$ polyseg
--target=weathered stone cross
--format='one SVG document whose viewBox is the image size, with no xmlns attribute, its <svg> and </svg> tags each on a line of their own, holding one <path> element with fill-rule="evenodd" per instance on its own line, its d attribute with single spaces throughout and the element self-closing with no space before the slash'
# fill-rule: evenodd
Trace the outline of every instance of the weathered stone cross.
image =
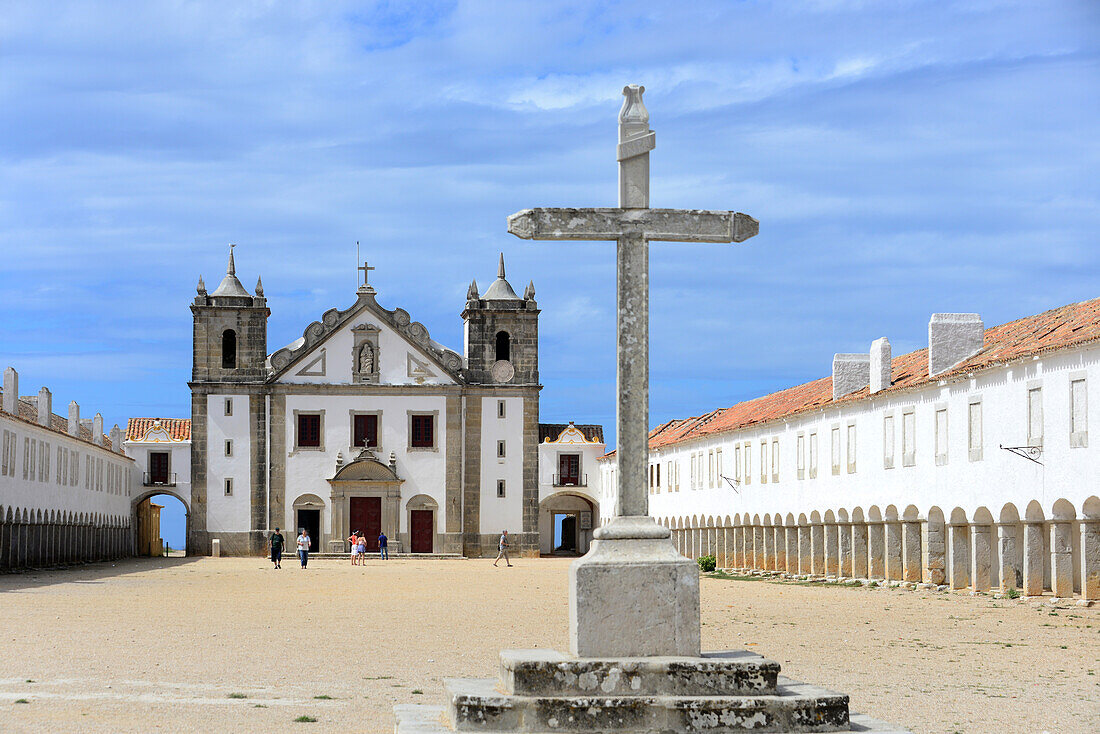
<svg viewBox="0 0 1100 734">
<path fill-rule="evenodd" d="M 617 424 L 618 490 L 615 517 L 648 515 L 648 277 L 648 246 L 650 241 L 738 243 L 758 234 L 758 221 L 747 215 L 730 211 L 649 209 L 649 153 L 655 146 L 655 133 L 648 128 L 649 116 L 642 99 L 644 87 L 630 84 L 623 89 L 625 100 L 619 115 L 619 208 L 539 208 L 522 210 L 508 217 L 508 231 L 521 238 L 540 240 L 617 240 Z"/>
<path fill-rule="evenodd" d="M 368 278 L 369 272 L 374 270 L 377 268 L 368 266 L 368 262 L 364 261 L 363 265 L 357 268 L 358 271 L 362 271 L 364 273 L 364 277 L 363 286 L 369 286 Z"/>
</svg>

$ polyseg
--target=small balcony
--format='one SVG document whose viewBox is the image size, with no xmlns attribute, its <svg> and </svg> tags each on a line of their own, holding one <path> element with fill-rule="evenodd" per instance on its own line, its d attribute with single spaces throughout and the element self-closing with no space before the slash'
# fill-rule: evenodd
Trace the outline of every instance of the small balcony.
<svg viewBox="0 0 1100 734">
<path fill-rule="evenodd" d="M 588 484 L 587 474 L 579 475 L 569 475 L 553 474 L 553 487 L 582 487 L 586 488 Z"/>
<path fill-rule="evenodd" d="M 176 486 L 176 473 L 152 472 L 143 472 L 143 486 L 150 487 L 164 486 L 165 487 L 172 487 Z"/>
</svg>

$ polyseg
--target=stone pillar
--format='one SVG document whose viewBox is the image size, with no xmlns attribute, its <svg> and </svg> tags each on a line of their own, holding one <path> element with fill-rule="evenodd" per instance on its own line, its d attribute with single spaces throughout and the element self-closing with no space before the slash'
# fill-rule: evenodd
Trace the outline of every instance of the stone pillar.
<svg viewBox="0 0 1100 734">
<path fill-rule="evenodd" d="M 775 558 L 774 537 L 771 526 L 763 526 L 762 531 L 764 542 L 764 564 L 762 568 L 766 570 L 774 570 Z"/>
<path fill-rule="evenodd" d="M 822 523 L 817 523 L 812 523 L 810 527 L 811 557 L 811 575 L 825 576 L 825 565 L 824 534 Z"/>
<path fill-rule="evenodd" d="M 1044 588 L 1044 559 L 1043 522 L 1024 522 L 1023 572 L 1023 588 L 1025 596 L 1041 596 Z"/>
<path fill-rule="evenodd" d="M 754 552 L 755 551 L 753 567 L 758 570 L 762 570 L 766 568 L 766 555 L 767 551 L 764 540 L 763 526 L 758 525 L 753 525 Z"/>
<path fill-rule="evenodd" d="M 1072 535 L 1073 523 L 1066 521 L 1053 521 L 1051 525 L 1050 547 L 1051 553 L 1051 584 L 1054 597 L 1067 598 L 1072 597 L 1074 592 L 1074 580 L 1072 552 Z"/>
<path fill-rule="evenodd" d="M 839 576 L 838 539 L 838 528 L 836 524 L 832 522 L 828 522 L 824 526 L 825 575 L 834 578 Z"/>
<path fill-rule="evenodd" d="M 37 410 L 37 421 L 39 425 L 46 427 L 50 427 L 52 415 L 52 394 L 46 387 L 42 387 L 38 393 Z"/>
<path fill-rule="evenodd" d="M 854 522 L 851 527 L 852 535 L 852 577 L 860 579 L 868 578 L 868 528 L 865 522 Z"/>
<path fill-rule="evenodd" d="M 742 565 L 743 541 L 743 532 L 741 526 L 735 525 L 730 530 L 732 535 L 731 546 L 731 566 L 739 569 Z"/>
<path fill-rule="evenodd" d="M 870 521 L 868 527 L 869 569 L 867 578 L 882 580 L 886 579 L 885 556 L 885 527 L 883 521 Z"/>
<path fill-rule="evenodd" d="M 798 570 L 800 575 L 809 575 L 812 571 L 812 555 L 811 526 L 799 524 L 798 529 L 799 555 Z"/>
<path fill-rule="evenodd" d="M 968 587 L 969 555 L 969 539 L 968 535 L 969 526 L 965 524 L 950 524 L 948 528 L 951 547 L 951 573 L 950 584 L 952 589 L 963 589 Z"/>
<path fill-rule="evenodd" d="M 847 522 L 839 522 L 838 528 L 839 577 L 853 578 L 852 538 L 851 523 Z"/>
<path fill-rule="evenodd" d="M 723 533 L 724 568 L 731 568 L 736 565 L 735 556 L 735 551 L 736 547 L 734 537 L 735 528 L 731 527 L 725 527 Z"/>
<path fill-rule="evenodd" d="M 898 520 L 890 520 L 885 523 L 886 578 L 891 581 L 901 581 L 904 577 L 902 566 L 903 554 L 902 525 Z"/>
<path fill-rule="evenodd" d="M 787 526 L 785 535 L 786 549 L 786 572 L 793 575 L 799 573 L 799 560 L 798 539 L 799 531 L 796 526 Z"/>
<path fill-rule="evenodd" d="M 714 555 L 717 561 L 718 553 L 718 545 L 717 540 L 718 532 L 717 527 L 711 526 L 707 531 L 707 555 Z"/>
<path fill-rule="evenodd" d="M 903 549 L 903 577 L 906 582 L 920 582 L 922 578 L 922 568 L 921 525 L 919 520 L 907 520 L 902 523 Z"/>
<path fill-rule="evenodd" d="M 80 410 L 79 406 L 75 401 L 71 401 L 68 407 L 68 415 L 67 430 L 68 434 L 75 437 L 79 437 L 80 421 Z"/>
<path fill-rule="evenodd" d="M 970 572 L 971 586 L 974 591 L 983 592 L 990 590 L 991 586 L 991 527 L 987 525 L 971 525 L 971 568 Z"/>
<path fill-rule="evenodd" d="M 4 372 L 3 385 L 3 401 L 2 406 L 4 411 L 13 415 L 17 414 L 17 407 L 19 387 L 19 376 L 17 371 L 11 367 L 7 367 Z"/>
<path fill-rule="evenodd" d="M 773 536 L 773 544 L 775 557 L 774 564 L 774 570 L 778 572 L 785 572 L 787 567 L 786 546 L 786 529 L 781 526 L 773 526 L 772 530 Z"/>
<path fill-rule="evenodd" d="M 1092 518 L 1087 518 L 1081 521 L 1081 542 L 1082 598 L 1088 600 L 1100 600 L 1100 519 Z"/>
<path fill-rule="evenodd" d="M 930 517 L 926 525 L 927 567 L 927 579 L 929 583 L 940 585 L 946 581 L 946 550 L 945 527 L 941 519 Z"/>
</svg>

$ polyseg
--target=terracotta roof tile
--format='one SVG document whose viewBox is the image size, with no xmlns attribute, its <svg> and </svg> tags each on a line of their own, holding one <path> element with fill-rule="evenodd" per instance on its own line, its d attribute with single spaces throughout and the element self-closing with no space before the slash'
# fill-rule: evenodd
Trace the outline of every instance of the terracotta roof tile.
<svg viewBox="0 0 1100 734">
<path fill-rule="evenodd" d="M 38 424 L 37 396 L 19 397 L 16 404 L 16 417 L 28 423 Z M 68 418 L 51 412 L 49 430 L 54 432 L 68 435 Z M 86 442 L 92 443 L 92 433 L 89 427 L 81 422 L 78 438 Z M 109 436 L 104 435 L 102 446 L 108 449 L 113 448 Z"/>
<path fill-rule="evenodd" d="M 1100 340 L 1100 298 L 1069 305 L 986 329 L 982 349 L 972 357 L 933 378 L 928 375 L 928 348 L 895 357 L 892 361 L 892 385 L 878 394 L 917 388 L 934 382 L 984 370 L 1019 359 Z M 833 401 L 832 396 L 832 380 L 829 376 L 695 417 L 670 421 L 654 428 L 649 435 L 649 446 L 652 450 L 797 414 L 830 405 L 859 401 L 869 396 L 867 387 Z"/>
<path fill-rule="evenodd" d="M 161 428 L 165 430 L 172 441 L 189 441 L 191 437 L 191 419 L 163 418 L 130 418 L 127 425 L 125 439 L 127 441 L 142 441 L 147 434 L 159 422 Z"/>
</svg>

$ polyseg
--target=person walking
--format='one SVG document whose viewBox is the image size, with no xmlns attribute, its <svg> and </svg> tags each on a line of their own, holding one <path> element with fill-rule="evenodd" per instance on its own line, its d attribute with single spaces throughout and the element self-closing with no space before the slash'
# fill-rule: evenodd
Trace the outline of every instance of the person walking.
<svg viewBox="0 0 1100 734">
<path fill-rule="evenodd" d="M 311 540 L 307 530 L 304 527 L 297 538 L 297 550 L 300 560 L 302 569 L 307 569 L 308 557 L 311 544 Z"/>
<path fill-rule="evenodd" d="M 351 565 L 358 565 L 359 561 L 359 538 L 360 532 L 355 530 L 347 540 L 350 544 L 351 548 Z"/>
<path fill-rule="evenodd" d="M 388 539 L 383 530 L 380 532 L 378 539 L 380 558 L 384 560 L 388 560 Z"/>
<path fill-rule="evenodd" d="M 508 530 L 503 530 L 498 543 L 498 555 L 493 565 L 496 567 L 498 562 L 503 558 L 506 561 L 507 567 L 512 567 L 508 554 Z"/>
<path fill-rule="evenodd" d="M 269 547 L 272 561 L 274 565 L 274 569 L 281 569 L 281 561 L 282 553 L 285 542 L 284 536 L 280 533 L 280 528 L 276 527 L 274 533 L 270 536 L 269 543 Z"/>
</svg>

